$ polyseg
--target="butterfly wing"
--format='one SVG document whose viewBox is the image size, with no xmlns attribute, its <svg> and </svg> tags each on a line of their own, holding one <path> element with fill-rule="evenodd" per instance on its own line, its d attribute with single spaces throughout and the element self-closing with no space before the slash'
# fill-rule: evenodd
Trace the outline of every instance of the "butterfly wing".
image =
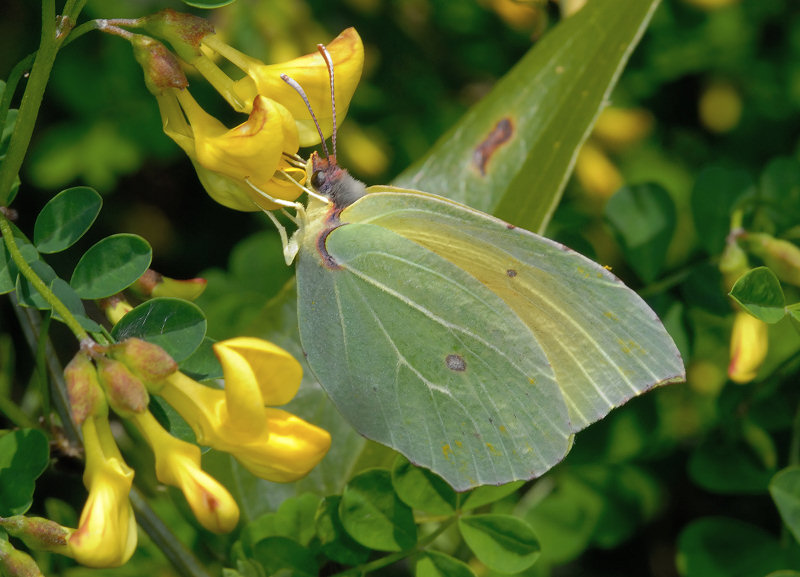
<svg viewBox="0 0 800 577">
<path fill-rule="evenodd" d="M 351 207 L 345 218 L 388 228 L 438 254 L 469 273 L 503 300 L 533 333 L 543 348 L 566 400 L 573 432 L 577 432 L 606 415 L 612 409 L 658 384 L 681 380 L 685 377 L 683 362 L 672 340 L 656 315 L 642 299 L 605 268 L 560 244 L 522 229 L 515 228 L 489 215 L 434 195 L 404 191 L 387 187 L 372 187 L 371 191 L 380 192 Z"/>
<path fill-rule="evenodd" d="M 564 457 L 572 434 L 639 392 L 680 375 L 683 368 L 674 345 L 648 306 L 603 268 L 564 247 L 437 196 L 385 188 L 364 197 L 340 213 L 342 224 L 325 237 L 323 259 L 317 233 L 304 235 L 298 265 L 299 319 L 301 338 L 310 366 L 339 408 L 362 434 L 397 449 L 415 463 L 432 469 L 458 489 L 540 476 Z"/>
<path fill-rule="evenodd" d="M 532 333 L 503 301 L 466 272 L 431 251 L 381 226 L 353 223 L 339 227 L 328 236 L 326 247 L 340 268 L 329 270 L 307 245 L 300 252 L 297 272 L 300 334 L 310 366 L 344 416 L 365 436 L 397 449 L 415 463 L 435 470 L 458 490 L 489 483 L 495 484 L 541 475 L 566 455 L 571 436 L 565 404 L 544 354 Z"/>
</svg>

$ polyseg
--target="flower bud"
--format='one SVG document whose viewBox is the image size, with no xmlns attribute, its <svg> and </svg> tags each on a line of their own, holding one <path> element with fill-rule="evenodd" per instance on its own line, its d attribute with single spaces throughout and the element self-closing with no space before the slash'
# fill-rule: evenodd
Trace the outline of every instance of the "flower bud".
<svg viewBox="0 0 800 577">
<path fill-rule="evenodd" d="M 746 254 L 735 238 L 731 236 L 726 244 L 720 259 L 718 267 L 721 274 L 722 274 L 724 287 L 726 292 L 730 291 L 737 280 L 750 269 L 748 259 Z"/>
<path fill-rule="evenodd" d="M 157 96 L 161 94 L 166 90 L 172 88 L 183 89 L 188 86 L 188 82 L 176 57 L 161 43 L 149 37 L 140 35 L 132 35 L 131 39 L 135 58 L 143 68 L 146 86 L 151 93 Z"/>
<path fill-rule="evenodd" d="M 63 553 L 67 547 L 68 539 L 75 530 L 64 527 L 53 521 L 39 517 L 29 517 L 18 515 L 7 518 L 0 518 L 0 526 L 11 535 L 20 539 L 29 549 Z"/>
<path fill-rule="evenodd" d="M 167 9 L 141 19 L 144 29 L 163 40 L 168 42 L 182 59 L 188 62 L 201 55 L 200 48 L 200 43 L 207 35 L 214 34 L 214 29 L 210 22 L 200 17 L 185 13 L 181 13 L 170 9 Z"/>
<path fill-rule="evenodd" d="M 103 416 L 107 414 L 107 406 L 103 392 L 101 388 L 95 366 L 85 353 L 79 351 L 65 368 L 64 374 L 73 421 L 79 426 L 90 416 Z"/>
<path fill-rule="evenodd" d="M 761 233 L 747 233 L 741 237 L 741 241 L 746 249 L 763 260 L 765 265 L 771 269 L 781 281 L 800 287 L 800 247 L 788 241 L 774 238 L 770 235 Z"/>
<path fill-rule="evenodd" d="M 103 357 L 98 357 L 97 362 L 99 380 L 105 391 L 110 406 L 122 417 L 128 417 L 136 413 L 140 413 L 146 410 L 149 402 L 149 395 L 143 383 L 120 361 Z"/>
<path fill-rule="evenodd" d="M 112 325 L 116 325 L 125 315 L 133 309 L 132 305 L 120 295 L 119 294 L 98 300 L 98 305 Z"/>
<path fill-rule="evenodd" d="M 129 369 L 134 376 L 141 380 L 150 391 L 156 392 L 162 385 L 164 379 L 178 370 L 178 365 L 174 360 L 164 349 L 159 346 L 134 337 L 110 346 L 107 353 L 111 358 L 121 362 Z"/>
<path fill-rule="evenodd" d="M 8 577 L 44 577 L 33 559 L 25 553 L 17 550 L 6 540 L 0 538 L 0 573 Z"/>
<path fill-rule="evenodd" d="M 731 338 L 730 355 L 730 363 L 728 369 L 728 375 L 730 379 L 737 383 L 743 384 L 752 381 L 756 376 L 766 356 L 768 349 L 768 333 L 767 324 L 745 312 L 739 310 L 735 315 Z"/>
<path fill-rule="evenodd" d="M 178 280 L 169 278 L 151 269 L 149 269 L 129 288 L 139 296 L 146 299 L 156 297 L 170 297 L 181 298 L 187 300 L 194 300 L 200 296 L 205 289 L 207 282 L 204 278 L 197 278 L 185 280 Z"/>
<path fill-rule="evenodd" d="M 224 533 L 232 531 L 237 525 L 239 517 L 239 508 L 230 493 L 218 482 L 201 468 L 200 450 L 197 446 L 178 439 L 169 434 L 155 419 L 149 411 L 134 417 L 133 421 L 154 452 L 156 464 L 156 476 L 160 482 L 179 488 L 183 493 L 193 513 L 202 526 L 215 533 Z"/>
</svg>

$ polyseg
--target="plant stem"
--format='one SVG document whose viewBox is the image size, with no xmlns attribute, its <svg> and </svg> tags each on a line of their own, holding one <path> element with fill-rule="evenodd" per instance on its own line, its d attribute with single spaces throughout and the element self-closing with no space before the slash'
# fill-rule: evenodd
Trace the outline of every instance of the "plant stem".
<svg viewBox="0 0 800 577">
<path fill-rule="evenodd" d="M 4 213 L 0 210 L 0 232 L 11 257 L 20 272 L 51 306 L 54 313 L 57 313 L 79 341 L 90 339 L 89 335 L 69 310 L 56 296 L 25 260 L 16 242 L 11 225 Z"/>
<path fill-rule="evenodd" d="M 6 156 L 0 168 L 0 206 L 5 206 L 9 199 L 11 188 L 24 160 L 33 132 L 43 96 L 57 52 L 66 35 L 64 34 L 57 35 L 54 0 L 42 0 L 42 32 L 40 46 L 37 52 L 20 106 L 15 127 L 10 139 Z"/>
<path fill-rule="evenodd" d="M 178 541 L 176 537 L 155 513 L 137 488 L 133 487 L 130 493 L 131 503 L 134 509 L 138 523 L 174 566 L 178 573 L 184 577 L 211 577 L 194 555 Z"/>
<path fill-rule="evenodd" d="M 421 551 L 429 545 L 457 520 L 457 516 L 454 516 L 443 522 L 437 530 L 418 542 L 412 549 L 394 553 L 367 563 L 335 574 L 334 577 L 342 577 L 350 575 L 363 575 L 381 568 L 385 567 Z"/>
</svg>

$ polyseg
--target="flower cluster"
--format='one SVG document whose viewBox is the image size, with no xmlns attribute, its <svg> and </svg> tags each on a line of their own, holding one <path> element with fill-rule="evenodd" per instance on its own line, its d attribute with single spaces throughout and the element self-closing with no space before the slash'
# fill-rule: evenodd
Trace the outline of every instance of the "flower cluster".
<svg viewBox="0 0 800 577">
<path fill-rule="evenodd" d="M 159 394 L 192 426 L 200 444 L 230 453 L 257 477 L 285 483 L 303 477 L 324 457 L 330 445 L 329 433 L 287 412 L 271 406 L 285 404 L 296 395 L 302 376 L 302 367 L 289 353 L 269 342 L 253 338 L 237 338 L 216 343 L 213 348 L 223 367 L 225 386 L 222 390 L 199 384 L 180 372 L 172 358 L 162 348 L 134 337 L 107 347 L 91 346 L 78 353 L 64 370 L 73 419 L 82 431 L 86 455 L 86 465 L 83 480 L 89 494 L 76 529 L 68 529 L 44 519 L 17 517 L 2 520 L 2 526 L 11 534 L 22 538 L 30 547 L 65 554 L 90 567 L 115 567 L 127 562 L 137 545 L 136 525 L 129 497 L 135 471 L 126 465 L 111 432 L 108 408 L 135 425 L 154 453 L 156 477 L 160 482 L 180 489 L 199 523 L 208 530 L 219 534 L 233 530 L 239 521 L 239 509 L 232 496 L 222 485 L 201 468 L 200 447 L 171 436 L 148 410 L 150 394 Z M 109 309 L 118 315 L 126 307 L 118 303 Z"/>
<path fill-rule="evenodd" d="M 154 37 L 128 33 L 137 59 L 144 69 L 146 84 L 157 99 L 165 131 L 189 156 L 205 189 L 214 200 L 227 207 L 242 211 L 271 210 L 279 207 L 270 198 L 293 202 L 301 193 L 305 175 L 304 164 L 296 154 L 300 146 L 310 146 L 319 142 L 319 136 L 308 108 L 296 91 L 280 77 L 286 75 L 298 83 L 306 93 L 326 138 L 333 133 L 333 113 L 331 105 L 331 84 L 325 59 L 317 52 L 284 63 L 268 65 L 238 51 L 221 41 L 204 19 L 171 11 L 164 11 L 152 16 L 125 23 L 128 27 L 138 27 L 170 44 L 175 54 Z M 343 119 L 361 75 L 364 58 L 362 41 L 353 28 L 347 28 L 327 46 L 336 74 L 335 94 L 337 123 Z M 203 110 L 188 91 L 188 83 L 182 71 L 182 65 L 192 66 L 219 92 L 236 112 L 248 114 L 247 120 L 231 129 Z M 244 75 L 240 80 L 229 77 L 214 61 L 220 56 L 242 71 Z"/>
</svg>

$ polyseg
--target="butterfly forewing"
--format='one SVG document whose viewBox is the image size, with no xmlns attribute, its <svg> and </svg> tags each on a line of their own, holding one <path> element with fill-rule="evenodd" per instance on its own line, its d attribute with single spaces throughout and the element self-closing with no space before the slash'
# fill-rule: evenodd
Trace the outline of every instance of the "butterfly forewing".
<svg viewBox="0 0 800 577">
<path fill-rule="evenodd" d="M 434 195 L 374 187 L 371 194 L 342 213 L 345 219 L 385 227 L 435 253 L 465 271 L 506 303 L 517 318 L 530 330 L 544 350 L 566 402 L 573 432 L 578 431 L 607 414 L 609 410 L 658 384 L 681 379 L 684 373 L 680 355 L 655 314 L 639 296 L 601 266 L 559 244 L 524 230 L 516 229 L 488 215 Z"/>
<path fill-rule="evenodd" d="M 541 475 L 566 455 L 572 431 L 564 399 L 545 354 L 530 329 L 501 297 L 470 273 L 431 250 L 383 226 L 352 221 L 331 232 L 324 245 L 337 267 L 327 267 L 317 251 L 316 238 L 305 237 L 298 265 L 299 317 L 301 337 L 311 368 L 338 407 L 362 434 L 397 449 L 413 462 L 434 470 L 459 490 L 486 483 L 497 484 Z"/>
</svg>

